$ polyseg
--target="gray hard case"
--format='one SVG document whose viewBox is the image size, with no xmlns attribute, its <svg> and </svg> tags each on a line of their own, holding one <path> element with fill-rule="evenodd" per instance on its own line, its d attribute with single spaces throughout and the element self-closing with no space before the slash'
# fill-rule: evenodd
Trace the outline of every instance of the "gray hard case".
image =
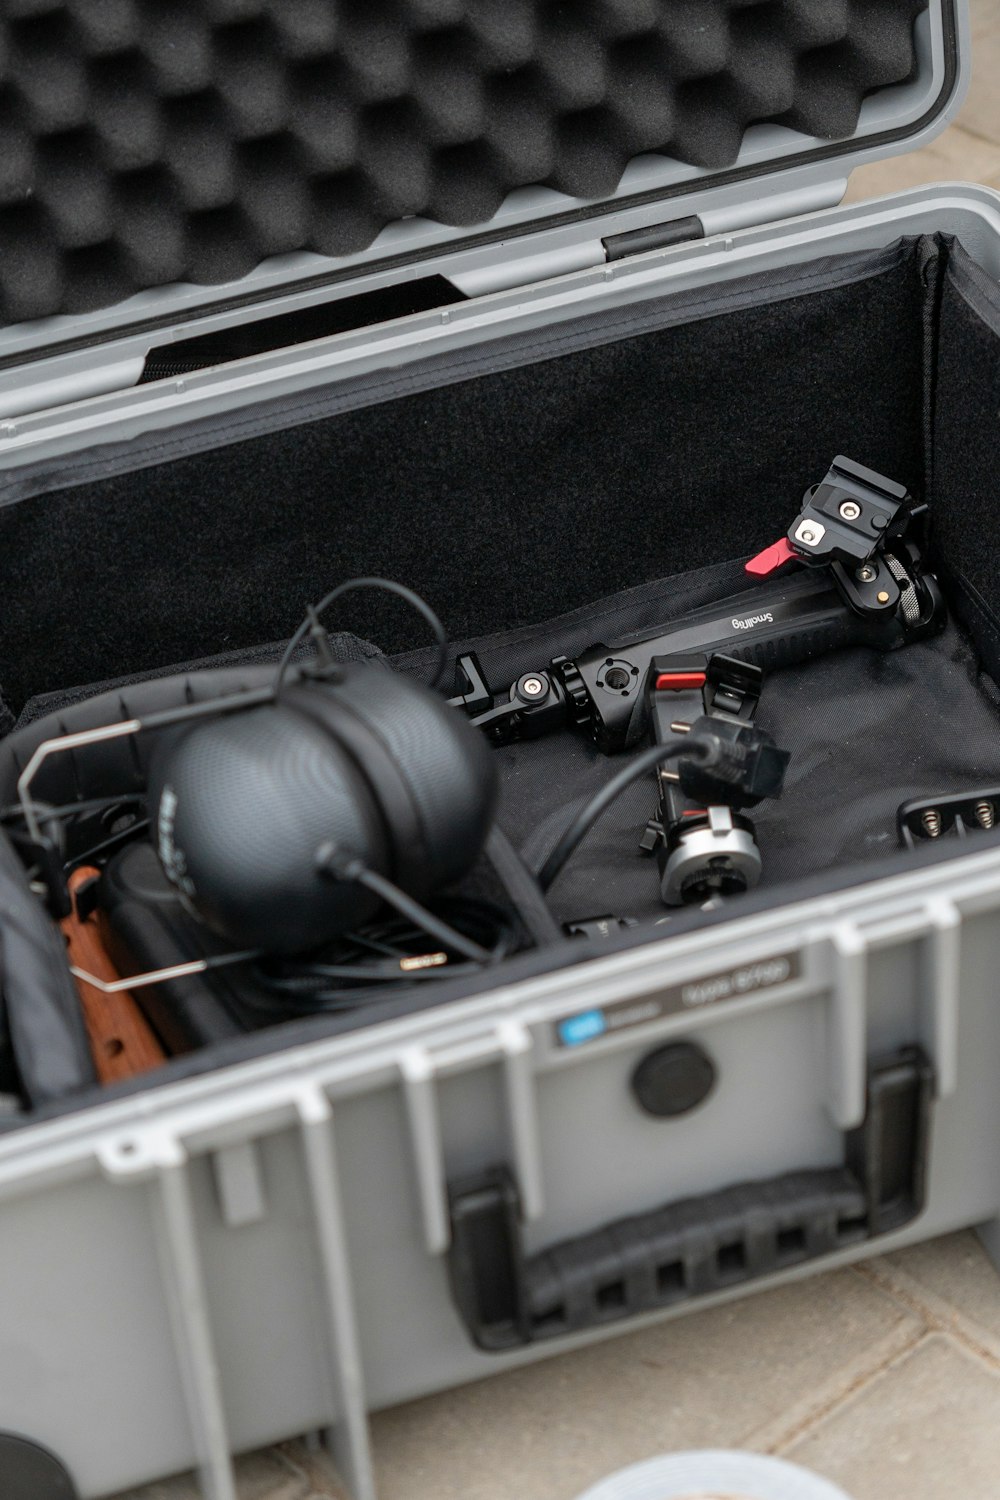
<svg viewBox="0 0 1000 1500">
<path fill-rule="evenodd" d="M 778 908 L 757 903 L 724 919 L 332 1036 L 101 1100 L 49 1112 L 0 1136 L 0 1427 L 55 1454 L 84 1500 L 195 1467 L 207 1500 L 235 1500 L 232 1455 L 300 1433 L 326 1434 L 354 1500 L 375 1500 L 368 1412 L 749 1291 L 972 1224 L 1000 1257 L 1000 1010 L 996 1003 L 1000 846 L 987 838 L 944 860 L 888 865 L 859 887 L 803 891 Z M 615 194 L 581 212 L 552 188 L 522 189 L 490 223 L 459 231 L 413 219 L 386 228 L 378 245 L 332 262 L 307 252 L 266 263 L 233 286 L 149 288 L 114 308 L 27 321 L 0 334 L 0 456 L 7 504 L 90 454 L 158 443 L 176 453 L 212 442 L 210 427 L 261 404 L 316 394 L 358 408 L 390 377 L 431 388 L 441 355 L 495 368 L 518 359 L 526 336 L 593 314 L 659 318 L 760 275 L 921 236 L 955 236 L 988 279 L 1000 277 L 1000 195 L 979 186 L 943 185 L 837 208 L 854 165 L 926 143 L 959 109 L 967 72 L 968 20 L 961 0 L 933 0 L 915 21 L 919 67 L 909 81 L 870 93 L 853 139 L 834 150 L 784 125 L 754 127 L 733 172 L 698 171 L 650 154 L 632 164 Z M 419 259 L 425 273 L 447 277 L 468 301 L 139 385 L 155 316 L 160 344 L 392 285 Z M 493 1275 L 538 1278 L 547 1246 L 586 1305 L 566 1332 L 538 1321 L 528 1336 L 477 1305 L 469 1226 L 480 1211 L 497 1257 Z M 692 1039 L 709 1050 L 720 1078 L 710 1106 L 675 1121 L 651 1121 L 632 1105 L 626 1084 L 637 1062 L 658 1045 Z M 599 1284 L 569 1273 L 609 1253 L 602 1226 L 662 1214 L 663 1278 L 637 1316 L 622 1317 L 628 1265 Z M 766 1183 L 796 1171 L 837 1180 L 811 1219 L 785 1225 L 784 1256 L 759 1250 L 781 1219 L 780 1194 L 733 1194 L 732 1184 Z M 897 1161 L 901 1129 L 906 1160 L 892 1192 L 841 1168 Z M 566 1018 L 603 1018 L 586 1043 L 566 1046 Z"/>
</svg>

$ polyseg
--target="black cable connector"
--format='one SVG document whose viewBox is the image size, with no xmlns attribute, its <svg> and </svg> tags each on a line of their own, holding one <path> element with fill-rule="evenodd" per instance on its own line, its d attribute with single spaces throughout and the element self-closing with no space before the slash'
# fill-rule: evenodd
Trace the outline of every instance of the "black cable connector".
<svg viewBox="0 0 1000 1500">
<path fill-rule="evenodd" d="M 338 848 L 328 840 L 316 852 L 316 866 L 319 871 L 336 879 L 364 886 L 402 916 L 446 948 L 454 951 L 472 963 L 485 966 L 495 961 L 496 955 L 434 914 L 388 879 L 370 868 L 357 856 Z"/>
<path fill-rule="evenodd" d="M 677 776 L 683 794 L 707 806 L 726 805 L 735 808 L 752 806 L 766 796 L 779 796 L 790 755 L 777 747 L 771 736 L 750 724 L 706 715 L 695 720 L 683 739 L 649 747 L 614 776 L 578 813 L 536 874 L 543 892 L 548 890 L 591 827 L 619 795 L 640 776 L 670 760 L 678 760 Z"/>
<path fill-rule="evenodd" d="M 681 756 L 678 767 L 680 787 L 686 796 L 705 806 L 724 805 L 737 809 L 754 806 L 762 799 L 780 795 L 791 754 L 778 747 L 770 735 L 748 723 L 705 715 L 692 722 L 685 746 L 697 742 L 702 748 L 697 756 Z"/>
</svg>

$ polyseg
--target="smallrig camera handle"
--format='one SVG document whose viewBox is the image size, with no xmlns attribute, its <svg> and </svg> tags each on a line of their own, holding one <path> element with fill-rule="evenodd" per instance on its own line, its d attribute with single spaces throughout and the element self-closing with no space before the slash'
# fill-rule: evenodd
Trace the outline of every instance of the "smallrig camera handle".
<svg viewBox="0 0 1000 1500">
<path fill-rule="evenodd" d="M 523 674 L 509 690 L 508 697 L 494 705 L 474 656 L 460 658 L 454 705 L 464 707 L 497 742 L 532 737 L 569 724 L 585 729 L 605 754 L 638 745 L 646 733 L 645 683 L 654 657 L 725 656 L 771 671 L 813 659 L 837 649 L 858 644 L 888 651 L 935 632 L 944 624 L 944 606 L 934 576 L 924 571 L 922 549 L 927 518 L 926 506 L 915 506 L 903 487 L 840 456 L 822 483 L 810 489 L 787 536 L 747 564 L 748 574 L 760 580 L 754 588 L 685 614 L 655 635 L 616 644 L 596 643 L 572 660 L 555 657 L 548 667 Z"/>
</svg>

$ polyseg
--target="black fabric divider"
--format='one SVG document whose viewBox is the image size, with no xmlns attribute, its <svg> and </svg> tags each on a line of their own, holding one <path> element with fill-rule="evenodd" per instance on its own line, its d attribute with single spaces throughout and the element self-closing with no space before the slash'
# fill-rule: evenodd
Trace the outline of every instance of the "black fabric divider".
<svg viewBox="0 0 1000 1500">
<path fill-rule="evenodd" d="M 920 319 L 925 287 L 911 246 L 882 273 L 861 280 L 508 370 L 7 507 L 0 514 L 0 548 L 19 563 L 5 600 L 0 679 L 15 705 L 39 692 L 237 649 L 288 634 L 307 601 L 350 574 L 377 573 L 406 580 L 438 608 L 456 638 L 545 619 L 641 580 L 694 569 L 771 541 L 783 531 L 805 485 L 822 477 L 831 457 L 841 450 L 918 488 L 922 475 Z M 350 622 L 389 651 L 412 645 L 411 625 L 394 603 L 352 600 Z"/>
<path fill-rule="evenodd" d="M 998 470 L 997 420 L 1000 409 L 1000 289 L 970 258 L 959 244 L 952 246 L 941 292 L 936 377 L 933 502 L 936 546 L 946 566 L 954 606 L 972 635 L 986 665 L 995 676 L 1000 674 L 1000 573 L 997 568 Z"/>
<path fill-rule="evenodd" d="M 86 685 L 39 694 L 26 703 L 17 721 L 11 720 L 10 729 L 20 729 L 50 714 L 54 714 L 111 690 L 120 690 L 136 683 L 187 674 L 194 671 L 205 671 L 236 666 L 251 666 L 274 663 L 276 670 L 285 648 L 286 642 L 273 642 L 247 649 L 159 667 L 155 670 L 129 674 Z M 336 661 L 349 662 L 383 659 L 383 654 L 377 646 L 348 632 L 329 631 L 328 637 L 330 649 Z M 292 660 L 297 662 L 312 655 L 314 649 L 311 642 L 306 641 L 293 652 Z M 6 733 L 7 729 L 0 726 L 0 732 Z"/>
</svg>

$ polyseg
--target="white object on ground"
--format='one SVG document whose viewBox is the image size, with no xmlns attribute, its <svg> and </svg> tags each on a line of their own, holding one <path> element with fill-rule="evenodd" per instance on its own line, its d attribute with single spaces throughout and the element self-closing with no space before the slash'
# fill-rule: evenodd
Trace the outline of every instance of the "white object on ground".
<svg viewBox="0 0 1000 1500">
<path fill-rule="evenodd" d="M 817 1475 L 783 1460 L 745 1452 L 712 1449 L 667 1455 L 639 1463 L 606 1478 L 579 1496 L 576 1500 L 850 1500 L 843 1490 Z"/>
</svg>

